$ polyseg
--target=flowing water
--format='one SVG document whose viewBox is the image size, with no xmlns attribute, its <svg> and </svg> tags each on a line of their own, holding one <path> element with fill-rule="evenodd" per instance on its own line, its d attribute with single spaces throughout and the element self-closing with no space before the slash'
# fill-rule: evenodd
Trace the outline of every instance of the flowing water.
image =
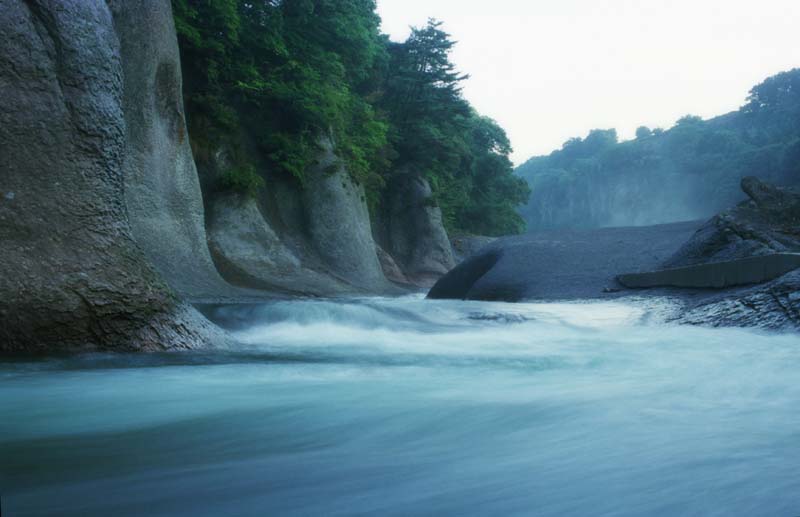
<svg viewBox="0 0 800 517">
<path fill-rule="evenodd" d="M 243 344 L 235 350 L 205 353 L 126 356 L 98 355 L 0 363 L 0 493 L 3 516 L 52 515 L 98 516 L 361 515 L 709 515 L 800 516 L 800 340 L 797 336 L 669 326 L 658 322 L 665 307 L 637 302 L 515 305 L 402 298 L 338 301 L 292 301 L 215 309 L 214 318 L 226 325 Z"/>
</svg>

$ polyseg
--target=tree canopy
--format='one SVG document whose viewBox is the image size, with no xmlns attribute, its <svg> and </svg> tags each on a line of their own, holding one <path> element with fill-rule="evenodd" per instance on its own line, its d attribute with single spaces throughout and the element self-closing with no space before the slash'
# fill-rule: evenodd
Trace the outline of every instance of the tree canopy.
<svg viewBox="0 0 800 517">
<path fill-rule="evenodd" d="M 593 130 L 585 139 L 575 138 L 548 156 L 534 157 L 516 170 L 530 183 L 533 192 L 527 205 L 522 211 L 530 228 L 585 227 L 627 224 L 646 224 L 707 217 L 737 202 L 743 197 L 738 184 L 743 176 L 754 175 L 780 185 L 800 185 L 800 69 L 795 69 L 769 78 L 751 90 L 745 105 L 738 111 L 705 121 L 700 117 L 689 115 L 683 117 L 669 130 L 638 128 L 635 141 L 618 142 L 614 130 Z"/>
<path fill-rule="evenodd" d="M 462 96 L 460 83 L 468 77 L 458 72 L 449 57 L 455 43 L 436 20 L 413 30 L 407 41 L 396 44 L 380 33 L 375 0 L 172 0 L 184 68 L 187 115 L 194 149 L 199 157 L 224 145 L 236 148 L 242 130 L 254 137 L 257 151 L 268 168 L 296 177 L 301 183 L 316 180 L 307 174 L 318 155 L 320 138 L 329 136 L 352 177 L 365 186 L 372 208 L 378 207 L 391 175 L 412 172 L 428 178 L 449 230 L 497 235 L 522 231 L 525 224 L 514 208 L 527 200 L 528 184 L 513 175 L 508 138 L 498 124 L 478 114 Z M 261 187 L 251 152 L 240 149 L 223 185 L 252 193 Z"/>
</svg>

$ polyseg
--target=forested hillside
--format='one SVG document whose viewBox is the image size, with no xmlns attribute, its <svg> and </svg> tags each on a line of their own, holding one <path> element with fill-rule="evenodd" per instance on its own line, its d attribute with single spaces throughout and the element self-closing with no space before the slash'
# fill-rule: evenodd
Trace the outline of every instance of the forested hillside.
<svg viewBox="0 0 800 517">
<path fill-rule="evenodd" d="M 414 173 L 428 179 L 449 231 L 496 235 L 521 232 L 525 225 L 515 209 L 528 199 L 526 182 L 513 175 L 508 137 L 494 121 L 478 114 L 462 96 L 460 84 L 467 77 L 456 71 L 448 56 L 454 43 L 438 21 L 414 30 L 406 42 L 395 43 L 382 34 L 374 0 L 295 0 L 251 2 L 240 0 L 195 1 L 172 0 L 181 51 L 188 124 L 195 156 L 200 159 L 224 145 L 235 150 L 232 163 L 220 176 L 217 187 L 255 194 L 265 183 L 265 170 L 287 174 L 302 184 L 319 180 L 308 173 L 319 152 L 320 138 L 330 138 L 351 176 L 364 187 L 371 210 L 378 210 L 394 175 Z M 255 139 L 250 149 L 240 144 L 244 128 Z"/>
<path fill-rule="evenodd" d="M 650 224 L 708 217 L 742 199 L 739 183 L 742 177 L 752 175 L 780 185 L 800 185 L 800 69 L 795 69 L 769 78 L 752 89 L 745 105 L 737 111 L 706 121 L 694 116 L 683 117 L 669 130 L 639 128 L 635 141 L 619 142 L 615 130 L 594 130 L 585 138 L 573 138 L 548 156 L 534 157 L 517 169 L 516 173 L 530 183 L 532 194 L 522 213 L 530 229 L 613 226 Z"/>
</svg>

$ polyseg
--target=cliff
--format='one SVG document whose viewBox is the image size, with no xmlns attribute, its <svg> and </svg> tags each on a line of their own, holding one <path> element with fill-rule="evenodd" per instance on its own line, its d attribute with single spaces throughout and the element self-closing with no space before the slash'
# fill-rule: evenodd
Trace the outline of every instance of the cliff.
<svg viewBox="0 0 800 517">
<path fill-rule="evenodd" d="M 520 209 L 530 232 L 545 229 L 645 225 L 708 218 L 745 199 L 738 186 L 742 177 L 753 176 L 778 186 L 798 186 L 800 182 L 800 94 L 796 85 L 800 82 L 800 68 L 772 76 L 751 89 L 746 103 L 739 110 L 706 120 L 686 115 L 668 130 L 639 128 L 635 140 L 619 141 L 615 129 L 594 129 L 584 138 L 572 138 L 552 154 L 532 158 L 514 171 L 529 183 L 533 192 L 527 204 Z"/>
<path fill-rule="evenodd" d="M 101 348 L 147 350 L 191 347 L 209 343 L 216 331 L 192 309 L 178 300 L 164 283 L 134 239 L 125 198 L 125 164 L 128 145 L 123 96 L 123 69 L 119 39 L 109 7 L 102 0 L 1 0 L 0 11 L 0 115 L 0 287 L 0 350 L 34 352 L 39 350 Z"/>
<path fill-rule="evenodd" d="M 8 352 L 103 349 L 116 350 L 158 350 L 191 348 L 226 342 L 224 334 L 183 301 L 262 299 L 278 293 L 322 296 L 352 293 L 398 293 L 403 291 L 385 278 L 383 267 L 388 261 L 373 239 L 373 227 L 362 187 L 351 178 L 333 152 L 332 142 L 321 139 L 319 158 L 308 173 L 312 180 L 303 186 L 277 174 L 256 200 L 209 189 L 204 197 L 191 149 L 183 105 L 181 67 L 170 2 L 135 0 L 1 0 L 0 15 L 0 157 L 0 351 Z M 444 233 L 434 211 L 424 210 L 433 225 Z M 428 253 L 423 242 L 412 252 L 423 257 Z"/>
</svg>

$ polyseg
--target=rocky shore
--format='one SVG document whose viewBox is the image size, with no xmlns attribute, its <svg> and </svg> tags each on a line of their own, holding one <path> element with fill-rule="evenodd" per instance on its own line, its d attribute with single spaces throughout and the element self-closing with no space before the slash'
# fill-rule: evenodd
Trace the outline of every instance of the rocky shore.
<svg viewBox="0 0 800 517">
<path fill-rule="evenodd" d="M 714 326 L 745 326 L 780 330 L 800 328 L 800 273 L 796 270 L 800 262 L 800 218 L 800 194 L 792 190 L 771 186 L 754 178 L 744 178 L 741 186 L 749 199 L 705 222 L 693 222 L 643 227 L 615 228 L 579 231 L 548 231 L 501 239 L 490 244 L 458 266 L 435 285 L 429 293 L 429 298 L 518 301 L 612 298 L 634 295 L 676 297 L 684 308 L 672 320 L 681 323 Z"/>
</svg>

